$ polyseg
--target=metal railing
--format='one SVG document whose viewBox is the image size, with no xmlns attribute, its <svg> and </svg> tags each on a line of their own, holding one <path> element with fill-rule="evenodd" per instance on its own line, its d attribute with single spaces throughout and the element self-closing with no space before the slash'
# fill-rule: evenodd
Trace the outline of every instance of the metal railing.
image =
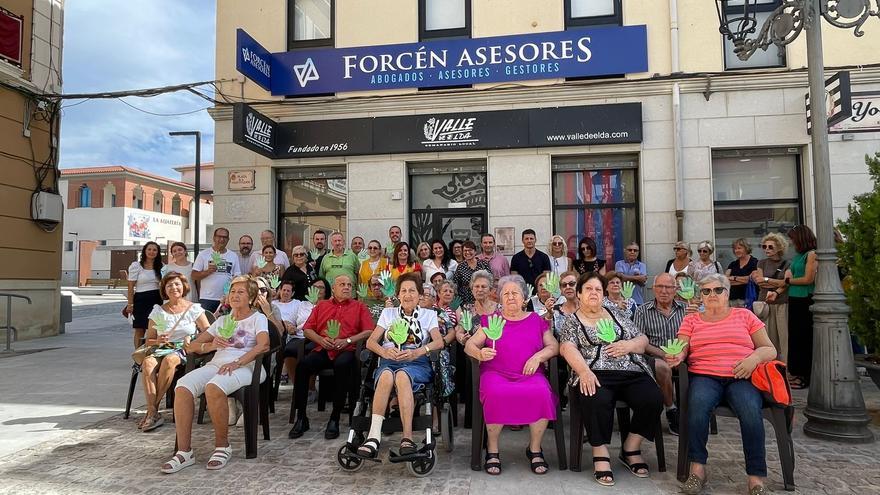
<svg viewBox="0 0 880 495">
<path fill-rule="evenodd" d="M 12 338 L 12 333 L 15 332 L 17 337 L 17 329 L 12 324 L 11 316 L 12 314 L 12 298 L 18 298 L 26 300 L 29 305 L 33 303 L 29 297 L 10 293 L 0 293 L 0 297 L 6 297 L 6 323 L 5 327 L 0 327 L 6 329 L 6 349 L 1 352 L 8 353 L 13 352 L 11 348 Z"/>
</svg>

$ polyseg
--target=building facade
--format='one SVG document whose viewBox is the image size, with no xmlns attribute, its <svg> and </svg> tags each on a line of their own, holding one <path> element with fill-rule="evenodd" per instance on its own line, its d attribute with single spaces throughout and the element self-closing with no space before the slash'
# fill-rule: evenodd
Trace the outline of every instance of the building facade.
<svg viewBox="0 0 880 495">
<path fill-rule="evenodd" d="M 57 169 L 60 114 L 56 105 L 44 96 L 61 92 L 63 0 L 7 0 L 0 5 L 0 171 L 0 232 L 0 293 L 11 293 L 28 297 L 33 301 L 30 305 L 20 299 L 13 299 L 12 324 L 17 328 L 19 340 L 58 334 L 60 310 L 59 280 L 61 263 L 61 214 Z M 40 204 L 52 206 L 52 213 L 34 208 L 32 204 L 38 195 L 41 199 Z M 0 325 L 6 326 L 6 298 L 1 298 Z M 5 330 L 0 330 L 0 339 L 5 340 Z"/>
<path fill-rule="evenodd" d="M 400 224 L 409 240 L 475 238 L 483 231 L 513 236 L 508 252 L 519 250 L 522 229 L 536 229 L 542 250 L 553 233 L 566 237 L 572 255 L 581 236 L 593 236 L 604 259 L 621 260 L 625 243 L 634 240 L 643 245 L 641 256 L 652 274 L 662 271 L 676 241 L 714 240 L 721 263 L 732 261 L 730 243 L 741 236 L 756 242 L 769 231 L 785 231 L 798 223 L 815 224 L 809 137 L 806 125 L 806 48 L 803 36 L 782 50 L 774 47 L 742 63 L 719 33 L 715 2 L 692 0 L 543 0 L 535 3 L 512 0 L 380 0 L 369 2 L 322 0 L 274 0 L 257 9 L 231 2 L 217 4 L 217 79 L 236 79 L 219 87 L 228 102 L 247 101 L 248 107 L 216 106 L 210 111 L 215 120 L 216 224 L 229 227 L 233 236 L 275 227 L 287 250 L 320 227 L 387 241 L 388 226 Z M 870 98 L 880 90 L 880 25 L 867 24 L 864 38 L 830 26 L 824 30 L 827 73 L 850 69 L 852 91 Z M 863 155 L 880 150 L 880 132 L 850 132 L 831 135 L 834 218 L 844 217 L 852 196 L 871 189 Z M 445 56 L 469 49 L 466 68 L 449 70 L 431 71 Z M 254 189 L 230 188 L 224 177 L 240 171 L 254 171 Z M 780 2 L 760 0 L 760 21 Z M 338 69 L 327 69 L 326 58 L 338 58 Z M 322 93 L 308 93 L 309 84 L 322 89 Z"/>
<path fill-rule="evenodd" d="M 119 271 L 127 268 L 136 258 L 143 244 L 149 241 L 157 241 L 164 250 L 170 242 L 181 241 L 191 246 L 193 242 L 194 208 L 193 167 L 180 167 L 181 180 L 172 179 L 126 166 L 103 166 L 62 169 L 60 183 L 65 207 L 61 283 L 65 286 L 84 285 L 89 278 L 107 279 L 119 277 Z M 210 191 L 202 187 L 199 240 L 205 244 L 206 226 L 212 223 L 213 206 Z M 213 181 L 213 165 L 202 165 L 202 185 Z"/>
</svg>

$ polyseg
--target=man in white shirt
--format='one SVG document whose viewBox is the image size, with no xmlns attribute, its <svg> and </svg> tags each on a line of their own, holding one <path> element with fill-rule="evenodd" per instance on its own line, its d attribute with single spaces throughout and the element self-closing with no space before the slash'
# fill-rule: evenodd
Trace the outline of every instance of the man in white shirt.
<svg viewBox="0 0 880 495">
<path fill-rule="evenodd" d="M 200 282 L 199 302 L 205 310 L 215 312 L 225 294 L 225 286 L 236 276 L 241 275 L 241 269 L 237 254 L 226 249 L 229 239 L 229 233 L 228 229 L 220 227 L 214 230 L 212 247 L 199 252 L 193 265 L 192 276 L 193 280 Z"/>
<path fill-rule="evenodd" d="M 251 254 L 250 265 L 252 268 L 257 258 L 262 256 L 262 248 L 269 245 L 274 246 L 276 253 L 274 260 L 273 260 L 275 264 L 281 266 L 281 273 L 291 265 L 289 259 L 285 251 L 279 248 L 275 244 L 275 236 L 273 230 L 263 230 L 260 235 L 261 247 L 259 251 Z M 251 271 L 249 270 L 243 273 L 248 273 Z"/>
</svg>

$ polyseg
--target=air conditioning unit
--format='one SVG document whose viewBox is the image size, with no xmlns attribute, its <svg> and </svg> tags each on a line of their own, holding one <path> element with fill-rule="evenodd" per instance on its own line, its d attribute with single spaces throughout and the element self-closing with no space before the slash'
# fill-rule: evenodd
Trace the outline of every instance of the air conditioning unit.
<svg viewBox="0 0 880 495">
<path fill-rule="evenodd" d="M 32 215 L 34 220 L 46 222 L 61 223 L 63 216 L 63 203 L 60 195 L 48 192 L 42 191 L 34 195 L 32 201 Z"/>
</svg>

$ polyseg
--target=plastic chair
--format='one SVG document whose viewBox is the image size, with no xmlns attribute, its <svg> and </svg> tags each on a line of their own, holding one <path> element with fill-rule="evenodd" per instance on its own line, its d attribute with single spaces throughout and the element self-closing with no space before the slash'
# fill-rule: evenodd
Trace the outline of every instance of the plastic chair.
<svg viewBox="0 0 880 495">
<path fill-rule="evenodd" d="M 479 398 L 480 380 L 480 363 L 471 357 L 470 364 L 473 387 L 471 397 L 472 406 L 471 457 L 471 469 L 475 471 L 481 471 L 483 466 L 481 456 L 486 436 L 486 432 L 483 414 L 483 405 Z M 565 449 L 564 429 L 560 404 L 557 400 L 556 412 L 557 420 L 549 422 L 548 428 L 553 428 L 559 465 L 559 470 L 567 470 L 568 466 Z M 558 369 L 557 355 L 548 361 L 548 380 L 555 395 L 559 397 Z"/>
<path fill-rule="evenodd" d="M 795 491 L 794 475 L 795 459 L 791 434 L 794 411 L 794 406 L 779 406 L 765 401 L 762 412 L 763 416 L 774 428 L 781 465 L 785 491 Z M 678 461 L 677 470 L 677 479 L 683 482 L 687 479 L 689 467 L 687 454 L 688 434 L 688 395 L 689 377 L 686 363 L 680 363 L 679 372 L 680 405 Z M 726 417 L 736 418 L 735 413 L 723 403 L 714 410 L 714 415 Z"/>
</svg>

